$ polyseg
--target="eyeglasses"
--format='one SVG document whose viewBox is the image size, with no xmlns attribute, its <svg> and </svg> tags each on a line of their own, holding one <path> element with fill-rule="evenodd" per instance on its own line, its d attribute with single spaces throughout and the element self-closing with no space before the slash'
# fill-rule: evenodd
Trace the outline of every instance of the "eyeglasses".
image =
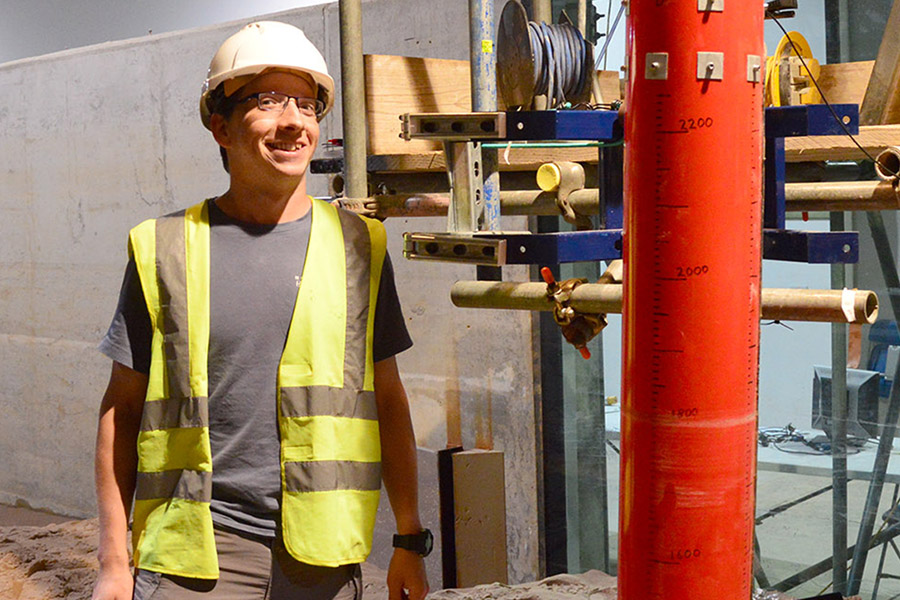
<svg viewBox="0 0 900 600">
<path fill-rule="evenodd" d="M 245 102 L 252 99 L 256 99 L 259 110 L 270 112 L 274 112 L 280 115 L 286 108 L 290 100 L 293 99 L 300 113 L 307 117 L 314 117 L 319 118 L 324 111 L 324 104 L 321 100 L 312 98 L 292 96 L 277 92 L 257 92 L 242 99 L 240 102 Z"/>
</svg>

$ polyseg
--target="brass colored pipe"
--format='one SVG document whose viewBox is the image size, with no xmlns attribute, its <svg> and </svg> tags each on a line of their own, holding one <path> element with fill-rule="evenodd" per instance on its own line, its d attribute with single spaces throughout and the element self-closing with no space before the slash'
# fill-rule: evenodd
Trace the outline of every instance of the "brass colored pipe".
<svg viewBox="0 0 900 600">
<path fill-rule="evenodd" d="M 361 204 L 374 209 L 376 215 L 382 218 L 393 217 L 422 217 L 446 215 L 449 205 L 449 195 L 444 193 L 381 195 L 361 200 Z M 531 191 L 500 191 L 501 211 L 504 216 L 542 215 L 547 216 L 560 214 L 555 199 L 555 194 L 536 190 Z M 589 189 L 572 192 L 567 198 L 577 214 L 596 214 L 599 210 L 598 191 Z"/>
<path fill-rule="evenodd" d="M 861 181 L 857 182 L 794 183 L 786 184 L 786 209 L 793 212 L 895 210 L 900 209 L 900 189 L 885 181 Z M 445 193 L 424 193 L 420 194 L 381 195 L 361 200 L 364 204 L 373 208 L 379 217 L 418 217 L 446 215 L 449 204 L 449 195 Z M 505 216 L 520 216 L 535 215 L 550 216 L 559 214 L 555 199 L 555 194 L 538 190 L 500 191 L 501 213 Z M 577 214 L 591 215 L 599 213 L 599 197 L 597 189 L 585 189 L 572 192 L 567 198 Z"/>
<path fill-rule="evenodd" d="M 875 162 L 875 169 L 876 173 L 881 180 L 893 183 L 900 180 L 900 146 L 889 146 L 878 155 Z"/>
<path fill-rule="evenodd" d="M 815 211 L 848 211 L 897 210 L 900 206 L 900 191 L 886 181 L 853 181 L 855 182 L 790 183 L 785 185 L 786 207 L 788 211 L 806 212 Z"/>
<path fill-rule="evenodd" d="M 790 321 L 845 322 L 874 323 L 878 313 L 878 300 L 875 292 L 862 290 L 820 290 L 771 288 L 762 290 L 761 318 L 767 320 Z M 520 283 L 510 282 L 462 281 L 454 284 L 451 289 L 451 300 L 457 307 L 547 311 L 551 311 L 555 305 L 546 296 L 547 286 L 542 283 L 530 282 Z M 577 287 L 572 294 L 570 305 L 577 311 L 589 313 L 622 313 L 622 284 L 584 284 Z"/>
</svg>

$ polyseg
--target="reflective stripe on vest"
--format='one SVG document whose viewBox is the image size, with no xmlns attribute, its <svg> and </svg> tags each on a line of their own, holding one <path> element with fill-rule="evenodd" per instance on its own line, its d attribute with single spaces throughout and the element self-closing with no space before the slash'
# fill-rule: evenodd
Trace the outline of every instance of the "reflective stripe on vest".
<svg viewBox="0 0 900 600">
<path fill-rule="evenodd" d="M 298 559 L 312 564 L 333 565 L 360 562 L 369 554 L 380 485 L 380 453 L 374 392 L 372 337 L 375 304 L 385 250 L 385 232 L 380 223 L 338 210 L 325 202 L 313 201 L 310 241 L 295 308 L 278 372 L 278 408 L 282 442 L 283 534 L 287 548 Z M 136 567 L 163 573 L 198 578 L 217 578 L 218 569 L 210 511 L 212 469 L 208 430 L 207 355 L 209 336 L 209 222 L 206 202 L 185 211 L 144 223 L 132 230 L 129 247 L 136 263 L 154 331 L 149 382 L 138 441 L 138 465 L 133 528 L 134 558 Z M 321 528 L 321 518 L 343 522 L 337 527 Z"/>
</svg>

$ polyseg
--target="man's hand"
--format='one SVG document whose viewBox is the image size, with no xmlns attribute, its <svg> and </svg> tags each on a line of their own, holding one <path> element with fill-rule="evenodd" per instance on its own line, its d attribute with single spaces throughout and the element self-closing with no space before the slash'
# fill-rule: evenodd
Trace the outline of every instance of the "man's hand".
<svg viewBox="0 0 900 600">
<path fill-rule="evenodd" d="M 423 600 L 429 591 L 423 557 L 412 551 L 396 548 L 394 552 L 390 563 L 387 578 L 387 583 L 389 591 L 389 600 Z"/>
<path fill-rule="evenodd" d="M 132 600 L 134 582 L 130 570 L 127 566 L 114 568 L 110 567 L 101 567 L 99 575 L 94 587 L 91 600 Z"/>
</svg>

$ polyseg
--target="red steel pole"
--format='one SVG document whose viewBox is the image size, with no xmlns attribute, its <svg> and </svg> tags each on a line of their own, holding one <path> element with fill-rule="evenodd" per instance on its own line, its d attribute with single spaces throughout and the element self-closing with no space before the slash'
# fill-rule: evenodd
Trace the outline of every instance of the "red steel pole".
<svg viewBox="0 0 900 600">
<path fill-rule="evenodd" d="M 619 598 L 626 600 L 681 599 L 745 600 L 751 597 L 756 448 L 762 197 L 763 3 L 744 0 L 630 0 L 629 5 L 629 82 L 626 105 L 624 336 L 621 486 L 619 544 Z"/>
</svg>

